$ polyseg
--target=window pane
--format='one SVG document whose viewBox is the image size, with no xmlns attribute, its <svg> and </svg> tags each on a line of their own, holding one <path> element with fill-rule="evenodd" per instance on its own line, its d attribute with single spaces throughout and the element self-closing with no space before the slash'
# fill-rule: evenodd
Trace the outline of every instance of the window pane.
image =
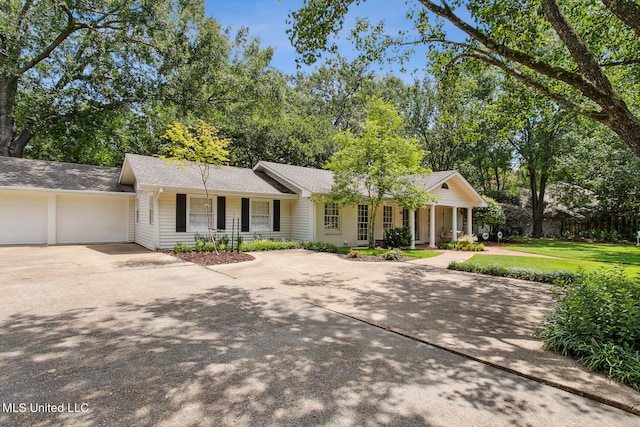
<svg viewBox="0 0 640 427">
<path fill-rule="evenodd" d="M 270 231 L 271 229 L 270 202 L 269 201 L 251 200 L 251 227 L 252 231 Z"/>
<path fill-rule="evenodd" d="M 339 214 L 340 214 L 338 206 L 336 203 L 325 203 L 324 220 L 324 228 L 327 230 L 339 230 Z"/>
<path fill-rule="evenodd" d="M 357 226 L 357 240 L 362 241 L 368 240 L 368 205 L 358 205 Z"/>
<path fill-rule="evenodd" d="M 209 225 L 208 216 L 210 219 L 212 227 L 213 225 L 213 206 L 212 199 L 200 198 L 191 197 L 189 203 L 189 225 L 194 229 L 207 229 Z"/>
</svg>

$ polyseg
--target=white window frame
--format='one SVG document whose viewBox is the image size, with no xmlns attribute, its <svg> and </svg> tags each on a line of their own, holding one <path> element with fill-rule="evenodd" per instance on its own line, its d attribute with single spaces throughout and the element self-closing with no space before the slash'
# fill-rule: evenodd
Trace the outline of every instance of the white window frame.
<svg viewBox="0 0 640 427">
<path fill-rule="evenodd" d="M 148 194 L 148 204 L 147 209 L 148 207 L 148 216 L 149 214 L 148 222 L 149 226 L 154 224 L 154 197 L 153 193 L 150 194 Z"/>
<path fill-rule="evenodd" d="M 383 219 L 382 224 L 383 230 L 390 229 L 394 227 L 394 217 L 393 212 L 394 214 L 393 206 L 385 205 L 383 207 Z"/>
<path fill-rule="evenodd" d="M 204 195 L 189 195 L 187 198 L 187 232 L 209 232 L 207 225 L 191 224 L 191 216 L 192 200 L 197 199 L 208 200 Z M 210 210 L 209 214 L 211 218 L 211 225 L 214 230 L 216 225 L 215 220 L 215 197 L 209 195 Z M 202 213 L 198 213 L 195 215 L 206 216 Z"/>
<path fill-rule="evenodd" d="M 250 199 L 249 220 L 249 228 L 251 232 L 259 233 L 264 232 L 273 232 L 273 200 L 267 199 Z M 256 214 L 255 212 L 254 203 L 268 203 L 268 214 Z M 267 222 L 266 226 L 260 225 L 259 227 L 254 221 L 254 217 L 257 217 L 258 215 L 262 218 L 267 218 Z"/>
<path fill-rule="evenodd" d="M 324 231 L 330 233 L 337 233 L 341 231 L 341 210 L 338 204 L 334 202 L 328 202 L 324 204 L 324 213 L 323 217 L 324 227 Z"/>
<path fill-rule="evenodd" d="M 368 241 L 368 235 L 369 213 L 369 205 L 357 205 L 357 210 L 356 214 L 357 218 L 356 231 L 356 238 L 358 242 Z M 364 210 L 365 214 L 364 219 L 366 220 L 362 221 L 360 220 L 364 218 L 361 215 L 361 210 Z M 364 232 L 364 239 L 360 239 L 362 236 L 361 232 Z M 364 227 L 362 228 L 362 224 Z"/>
</svg>

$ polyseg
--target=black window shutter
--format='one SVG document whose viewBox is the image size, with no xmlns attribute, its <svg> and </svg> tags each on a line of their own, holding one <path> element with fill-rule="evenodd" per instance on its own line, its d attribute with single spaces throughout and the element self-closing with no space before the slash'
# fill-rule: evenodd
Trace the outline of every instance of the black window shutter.
<svg viewBox="0 0 640 427">
<path fill-rule="evenodd" d="M 274 200 L 273 222 L 273 231 L 277 232 L 280 231 L 280 222 L 281 217 L 280 210 L 280 200 Z"/>
<path fill-rule="evenodd" d="M 217 199 L 217 229 L 222 230 L 226 230 L 226 197 L 219 196 Z"/>
<path fill-rule="evenodd" d="M 186 232 L 186 219 L 187 217 L 186 213 L 186 209 L 187 201 L 186 194 L 176 194 L 176 232 Z"/>
<path fill-rule="evenodd" d="M 249 232 L 249 198 L 242 198 L 241 211 L 241 232 Z"/>
</svg>

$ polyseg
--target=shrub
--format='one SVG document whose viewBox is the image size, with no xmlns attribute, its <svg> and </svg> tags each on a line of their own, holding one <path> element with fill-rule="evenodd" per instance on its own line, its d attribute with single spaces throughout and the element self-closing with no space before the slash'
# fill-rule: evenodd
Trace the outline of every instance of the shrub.
<svg viewBox="0 0 640 427">
<path fill-rule="evenodd" d="M 438 249 L 453 250 L 455 249 L 455 243 L 449 242 L 438 242 L 437 245 Z"/>
<path fill-rule="evenodd" d="M 399 227 L 397 228 L 391 228 L 384 230 L 384 243 L 387 248 L 394 248 L 407 247 L 411 245 L 412 238 L 411 227 Z"/>
<path fill-rule="evenodd" d="M 300 243 L 300 247 L 304 249 L 322 252 L 338 253 L 338 248 L 334 245 L 326 242 L 318 241 L 304 241 Z"/>
<path fill-rule="evenodd" d="M 175 254 L 176 253 L 188 253 L 192 252 L 192 250 L 190 246 L 183 242 L 177 242 L 174 246 L 173 250 Z"/>
<path fill-rule="evenodd" d="M 299 243 L 294 241 L 288 241 L 256 240 L 242 245 L 242 251 L 263 251 L 276 250 L 295 249 L 300 247 Z"/>
<path fill-rule="evenodd" d="M 382 256 L 383 259 L 392 261 L 401 260 L 403 256 L 403 251 L 397 248 L 394 248 L 384 253 Z"/>
<path fill-rule="evenodd" d="M 347 254 L 346 257 L 349 258 L 356 259 L 364 257 L 362 256 L 364 255 L 360 252 L 356 250 L 351 249 Z"/>
<path fill-rule="evenodd" d="M 229 245 L 230 239 L 228 235 L 225 234 L 221 236 L 219 240 L 221 247 L 222 245 L 225 249 L 229 247 Z"/>
<path fill-rule="evenodd" d="M 506 277 L 524 280 L 555 284 L 562 283 L 568 283 L 573 282 L 578 275 L 573 273 L 564 271 L 544 272 L 538 270 L 513 267 L 506 267 L 498 265 L 489 265 L 483 266 L 478 264 L 466 262 L 454 262 L 449 263 L 448 268 L 453 270 L 470 272 L 502 277 Z"/>
<path fill-rule="evenodd" d="M 575 281 L 559 286 L 554 295 L 556 302 L 556 309 L 544 322 L 538 332 L 538 337 L 544 341 L 545 347 L 577 358 L 590 369 L 608 374 L 609 376 L 640 391 L 640 312 L 640 278 L 631 279 L 625 276 L 621 268 L 581 275 Z"/>
<path fill-rule="evenodd" d="M 201 239 L 196 239 L 195 242 L 194 248 L 196 252 L 213 252 L 214 250 L 214 246 L 212 241 Z"/>
</svg>

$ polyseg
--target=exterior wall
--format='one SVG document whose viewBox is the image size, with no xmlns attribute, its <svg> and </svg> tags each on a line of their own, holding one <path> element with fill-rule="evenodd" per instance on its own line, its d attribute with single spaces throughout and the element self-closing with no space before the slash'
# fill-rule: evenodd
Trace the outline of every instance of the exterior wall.
<svg viewBox="0 0 640 427">
<path fill-rule="evenodd" d="M 155 250 L 154 226 L 150 224 L 149 207 L 149 200 L 152 194 L 150 191 L 137 191 L 136 195 L 137 213 L 134 211 L 135 231 L 135 243 L 136 243 L 148 249 Z"/>
<path fill-rule="evenodd" d="M 429 192 L 437 196 L 437 205 L 442 206 L 468 207 L 473 205 L 468 201 L 468 196 L 463 191 L 461 186 L 453 180 L 450 180 L 445 183 L 450 187 L 446 189 L 439 187 Z"/>
<path fill-rule="evenodd" d="M 301 241 L 308 240 L 313 240 L 313 227 L 312 223 L 313 219 L 313 202 L 311 202 L 309 198 L 300 198 L 297 200 L 291 200 L 291 239 Z"/>
<path fill-rule="evenodd" d="M 136 216 L 135 209 L 135 198 L 130 198 L 128 207 L 129 211 L 128 232 L 128 242 L 135 242 L 135 214 Z"/>
<path fill-rule="evenodd" d="M 357 206 L 352 205 L 343 207 L 340 211 L 340 231 L 324 230 L 324 203 L 316 203 L 317 216 L 315 221 L 316 233 L 316 239 L 330 243 L 340 247 L 345 246 L 351 247 L 367 245 L 369 240 L 357 240 Z M 376 240 L 382 240 L 384 236 L 383 223 L 384 209 L 381 205 L 377 212 L 375 220 L 375 229 L 374 236 Z M 385 206 L 391 206 L 393 210 L 393 227 L 402 227 L 402 210 L 396 203 L 389 203 Z M 428 226 L 421 222 L 420 227 L 420 235 L 428 236 Z M 420 221 L 427 221 L 428 218 L 424 212 L 426 210 L 419 210 Z"/>
<path fill-rule="evenodd" d="M 172 249 L 176 243 L 181 242 L 193 246 L 196 233 L 207 234 L 207 230 L 195 231 L 187 227 L 187 232 L 176 232 L 176 193 L 162 193 L 158 201 L 159 241 L 159 249 Z M 279 239 L 292 240 L 292 200 L 286 199 L 281 199 L 281 221 L 280 232 L 268 231 L 255 232 L 251 230 L 241 234 L 245 242 L 251 241 L 256 237 L 260 236 L 267 239 Z M 225 230 L 217 230 L 214 235 L 218 236 L 227 235 L 231 238 L 232 230 L 234 230 L 233 221 L 235 217 L 235 236 L 238 232 L 238 220 L 241 216 L 241 196 L 226 196 Z M 218 222 L 216 216 L 217 210 L 215 205 L 217 195 L 209 195 L 213 199 L 214 225 Z M 187 200 L 191 197 L 204 197 L 200 194 L 187 194 Z M 273 202 L 274 199 L 252 198 L 252 200 L 265 200 Z M 273 211 L 273 203 L 271 203 L 271 210 Z M 273 212 L 271 218 L 273 222 Z M 187 211 L 187 219 L 189 214 Z"/>
</svg>

